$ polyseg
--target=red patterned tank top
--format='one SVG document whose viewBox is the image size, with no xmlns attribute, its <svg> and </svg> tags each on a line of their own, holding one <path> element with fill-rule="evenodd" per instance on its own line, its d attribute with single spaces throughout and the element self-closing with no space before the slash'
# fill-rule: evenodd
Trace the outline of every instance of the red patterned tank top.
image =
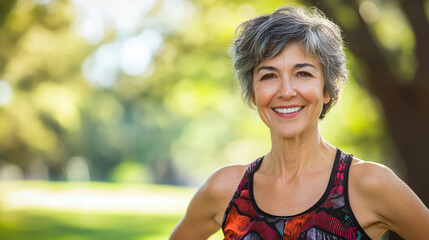
<svg viewBox="0 0 429 240">
<path fill-rule="evenodd" d="M 363 240 L 370 239 L 358 223 L 350 207 L 348 196 L 348 175 L 353 155 L 344 153 L 338 149 L 336 155 L 328 186 L 325 192 L 319 201 L 312 207 L 303 213 L 292 216 L 276 216 L 266 213 L 259 208 L 256 203 L 253 196 L 253 175 L 262 163 L 262 157 L 253 162 L 246 171 L 226 211 L 223 219 L 222 228 L 226 240 L 234 239 L 237 240 L 271 240 L 278 239 L 289 240 L 304 239 L 317 240 L 321 239 L 326 240 L 348 239 L 357 240 Z"/>
</svg>

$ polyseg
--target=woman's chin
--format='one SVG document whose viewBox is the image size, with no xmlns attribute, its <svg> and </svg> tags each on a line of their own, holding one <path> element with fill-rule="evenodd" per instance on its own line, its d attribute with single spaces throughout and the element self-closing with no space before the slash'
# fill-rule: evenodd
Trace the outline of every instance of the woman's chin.
<svg viewBox="0 0 429 240">
<path fill-rule="evenodd" d="M 298 131 L 275 131 L 275 135 L 281 138 L 286 139 L 294 139 L 298 137 L 299 135 L 300 137 L 300 132 Z"/>
</svg>

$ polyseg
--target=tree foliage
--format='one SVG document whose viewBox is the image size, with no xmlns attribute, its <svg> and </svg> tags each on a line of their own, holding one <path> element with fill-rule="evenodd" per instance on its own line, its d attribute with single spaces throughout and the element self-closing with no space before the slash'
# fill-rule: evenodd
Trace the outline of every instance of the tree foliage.
<svg viewBox="0 0 429 240">
<path fill-rule="evenodd" d="M 9 103 L 0 107 L 0 174 L 8 166 L 16 166 L 22 170 L 25 178 L 74 179 L 67 177 L 82 165 L 87 166 L 91 180 L 116 180 L 120 179 L 178 184 L 197 184 L 216 168 L 228 164 L 249 162 L 269 150 L 269 132 L 254 112 L 241 101 L 227 51 L 237 26 L 241 22 L 259 14 L 270 12 L 282 5 L 277 1 L 258 1 L 251 3 L 244 1 L 174 1 L 176 8 L 166 7 L 174 3 L 167 0 L 152 1 L 151 7 L 131 30 L 120 25 L 106 26 L 99 38 L 84 39 L 85 34 L 76 30 L 85 18 L 79 15 L 79 2 L 53 0 L 43 6 L 29 1 L 1 1 L 2 16 L 0 41 L 2 45 L 0 69 L 0 79 L 6 81 L 13 88 L 13 98 Z M 361 59 L 350 53 L 351 66 L 357 66 L 340 102 L 322 123 L 323 136 L 333 144 L 364 159 L 391 164 L 385 156 L 396 158 L 383 128 L 383 118 L 376 103 L 354 80 L 361 81 Z M 151 61 L 142 73 L 124 66 L 121 57 L 127 46 L 140 39 L 152 43 L 162 36 L 162 43 L 151 49 Z M 356 14 L 344 19 L 351 26 L 359 20 Z M 132 178 L 140 173 L 148 176 Z M 346 12 L 355 10 L 345 7 Z"/>
</svg>

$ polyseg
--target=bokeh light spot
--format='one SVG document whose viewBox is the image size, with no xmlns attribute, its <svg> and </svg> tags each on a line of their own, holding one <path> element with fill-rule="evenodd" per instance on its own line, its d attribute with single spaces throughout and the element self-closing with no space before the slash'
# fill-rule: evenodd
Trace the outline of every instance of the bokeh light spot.
<svg viewBox="0 0 429 240">
<path fill-rule="evenodd" d="M 366 22 L 371 23 L 375 22 L 379 17 L 380 15 L 380 11 L 376 4 L 374 2 L 370 1 L 364 1 L 360 4 L 359 8 L 359 12 L 362 17 Z"/>
<path fill-rule="evenodd" d="M 93 85 L 98 87 L 105 88 L 113 86 L 116 81 L 118 73 L 118 61 L 117 57 L 121 49 L 121 46 L 119 42 L 114 42 L 102 45 L 95 53 L 87 58 L 84 62 L 83 67 L 83 71 L 84 75 L 89 82 Z"/>
<path fill-rule="evenodd" d="M 37 3 L 35 4 L 45 5 L 50 3 L 52 1 L 50 0 L 33 0 L 33 2 Z"/>
<path fill-rule="evenodd" d="M 89 181 L 90 179 L 90 161 L 85 158 L 78 156 L 76 156 L 71 158 L 68 162 L 66 167 L 67 171 L 67 177 L 69 181 Z"/>
<path fill-rule="evenodd" d="M 0 80 L 0 106 L 2 106 L 6 105 L 12 100 L 13 94 L 13 90 L 9 83 L 3 80 Z"/>
<path fill-rule="evenodd" d="M 132 38 L 125 41 L 122 46 L 121 63 L 121 67 L 124 72 L 129 75 L 139 75 L 143 73 L 149 65 L 152 59 L 152 57 L 161 45 L 163 41 L 162 35 L 156 30 L 149 29 L 142 32 L 142 33 L 137 36 Z"/>
</svg>

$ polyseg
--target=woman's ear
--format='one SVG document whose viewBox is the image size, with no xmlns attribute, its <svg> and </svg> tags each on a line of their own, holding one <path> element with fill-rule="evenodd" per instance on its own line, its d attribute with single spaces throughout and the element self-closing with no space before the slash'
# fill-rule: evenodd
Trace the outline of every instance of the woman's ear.
<svg viewBox="0 0 429 240">
<path fill-rule="evenodd" d="M 326 104 L 330 102 L 331 100 L 331 98 L 328 92 L 329 91 L 325 91 L 323 99 L 323 103 Z"/>
<path fill-rule="evenodd" d="M 256 105 L 255 97 L 253 95 L 251 98 L 251 102 L 252 102 L 255 107 Z"/>
</svg>

